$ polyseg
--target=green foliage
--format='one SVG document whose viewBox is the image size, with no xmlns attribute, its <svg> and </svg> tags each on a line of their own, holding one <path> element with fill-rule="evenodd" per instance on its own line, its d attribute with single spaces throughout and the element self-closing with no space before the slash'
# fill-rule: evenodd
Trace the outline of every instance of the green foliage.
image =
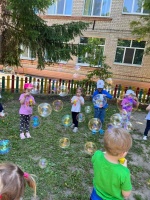
<svg viewBox="0 0 150 200">
<path fill-rule="evenodd" d="M 104 45 L 105 42 L 103 38 L 88 38 L 87 44 L 85 45 L 81 45 L 79 51 L 79 55 L 81 58 L 83 63 L 87 63 L 90 64 L 88 65 L 92 67 L 99 66 L 97 67 L 101 66 L 101 65 L 104 60 L 103 51 L 103 47 L 99 45 Z"/>
<path fill-rule="evenodd" d="M 90 23 L 78 22 L 73 22 L 66 24 L 61 25 L 57 24 L 53 24 L 52 26 L 48 26 L 46 22 L 40 18 L 41 17 L 36 14 L 37 10 L 39 13 L 44 11 L 47 7 L 55 1 L 48 0 L 44 1 L 40 0 L 25 0 L 27 1 L 19 0 L 21 1 L 13 0 L 7 0 L 9 1 L 2 0 L 1 4 L 2 6 L 2 19 L 1 23 L 2 35 L 2 41 L 1 45 L 3 50 L 1 56 L 0 60 L 3 64 L 7 64 L 16 66 L 20 66 L 20 55 L 22 51 L 19 46 L 29 47 L 32 53 L 33 58 L 37 57 L 38 63 L 37 68 L 42 69 L 45 67 L 45 63 L 49 64 L 63 60 L 70 60 L 72 55 L 77 55 L 78 49 L 78 45 L 69 44 L 69 41 L 74 39 L 74 37 L 82 34 L 81 31 L 86 29 Z"/>
<path fill-rule="evenodd" d="M 103 56 L 103 48 L 99 45 L 104 45 L 105 43 L 104 39 L 102 38 L 88 38 L 87 44 L 85 45 L 81 45 L 80 47 L 80 51 L 79 56 L 81 57 L 82 61 L 83 62 L 87 63 L 91 67 L 95 67 L 94 70 L 88 71 L 87 76 L 86 74 L 87 78 L 84 80 L 80 82 L 82 82 L 81 85 L 85 85 L 88 83 L 90 83 L 90 85 L 95 86 L 95 82 L 94 79 L 102 79 L 104 80 L 111 77 L 112 76 L 112 72 L 110 72 L 111 67 L 105 63 L 105 56 Z"/>
<path fill-rule="evenodd" d="M 132 21 L 130 25 L 132 30 L 132 33 L 137 36 L 137 38 L 139 41 L 144 40 L 148 41 L 147 42 L 146 50 L 145 51 L 146 54 L 150 54 L 150 8 L 150 4 L 149 0 L 145 0 L 143 5 L 144 9 L 148 10 L 149 12 L 149 14 L 147 15 L 145 15 L 141 16 L 139 21 Z"/>
</svg>

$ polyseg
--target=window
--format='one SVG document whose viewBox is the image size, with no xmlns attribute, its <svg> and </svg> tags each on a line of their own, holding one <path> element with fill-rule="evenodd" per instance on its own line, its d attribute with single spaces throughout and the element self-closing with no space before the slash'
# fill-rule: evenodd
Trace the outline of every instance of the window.
<svg viewBox="0 0 150 200">
<path fill-rule="evenodd" d="M 149 11 L 144 9 L 143 6 L 142 0 L 124 0 L 123 13 L 132 14 L 148 14 L 149 12 Z"/>
<path fill-rule="evenodd" d="M 109 16 L 110 14 L 110 12 L 111 0 L 85 0 L 84 9 L 83 15 L 88 16 Z"/>
<path fill-rule="evenodd" d="M 23 53 L 22 53 L 20 58 L 23 59 L 31 59 L 29 60 L 34 59 L 30 49 L 26 47 L 22 46 L 21 45 L 21 49 L 23 50 Z"/>
<path fill-rule="evenodd" d="M 145 41 L 141 41 L 139 42 L 135 40 L 123 40 L 119 39 L 118 41 L 116 53 L 115 59 L 115 63 L 121 63 L 135 65 L 141 65 L 144 52 L 145 44 L 146 43 Z"/>
<path fill-rule="evenodd" d="M 80 53 L 80 56 L 78 58 L 78 64 L 83 66 L 87 66 L 92 65 L 96 67 L 101 66 L 101 63 L 104 51 L 105 43 L 105 39 L 103 38 L 95 38 L 81 37 L 80 39 L 80 43 L 81 45 L 79 49 Z M 82 49 L 82 45 L 84 45 L 83 47 Z"/>
<path fill-rule="evenodd" d="M 50 15 L 72 15 L 72 6 L 73 0 L 56 0 L 56 2 L 48 8 L 47 14 Z"/>
</svg>

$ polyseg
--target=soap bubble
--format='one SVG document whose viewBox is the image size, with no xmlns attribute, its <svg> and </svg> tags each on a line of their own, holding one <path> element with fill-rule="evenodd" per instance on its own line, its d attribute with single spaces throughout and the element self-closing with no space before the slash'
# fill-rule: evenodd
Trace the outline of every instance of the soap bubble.
<svg viewBox="0 0 150 200">
<path fill-rule="evenodd" d="M 113 81 L 112 82 L 112 78 L 108 78 L 104 81 L 109 85 L 112 85 Z"/>
<path fill-rule="evenodd" d="M 85 120 L 85 115 L 83 113 L 79 113 L 77 116 L 77 121 L 80 122 L 86 121 Z"/>
<path fill-rule="evenodd" d="M 51 108 L 50 104 L 46 103 L 42 103 L 40 104 L 39 104 L 38 108 L 38 112 L 40 116 L 45 117 L 49 116 L 50 115 L 52 111 L 52 106 Z"/>
<path fill-rule="evenodd" d="M 86 114 L 91 113 L 92 109 L 91 106 L 85 106 L 85 113 L 88 113 Z"/>
<path fill-rule="evenodd" d="M 59 142 L 59 146 L 62 148 L 68 148 L 70 146 L 70 142 L 69 138 L 65 137 L 64 137 L 60 139 Z"/>
<path fill-rule="evenodd" d="M 3 155 L 9 153 L 9 152 L 11 148 L 11 144 L 10 140 L 6 139 L 2 139 L 4 140 L 0 140 L 0 154 Z"/>
<path fill-rule="evenodd" d="M 110 123 L 114 126 L 120 128 L 118 127 L 122 127 L 122 116 L 118 113 L 114 114 L 110 117 Z"/>
<path fill-rule="evenodd" d="M 90 155 L 94 154 L 94 153 L 97 149 L 97 147 L 95 143 L 91 142 L 86 142 L 85 146 L 84 144 L 84 149 L 85 153 L 86 153 Z"/>
<path fill-rule="evenodd" d="M 120 111 L 123 109 L 124 109 L 128 112 L 133 112 L 137 110 L 139 105 L 139 102 L 137 97 L 133 96 L 129 97 L 130 96 L 120 96 L 117 100 L 117 106 Z"/>
<path fill-rule="evenodd" d="M 62 123 L 65 127 L 69 127 L 72 123 L 72 119 L 71 115 L 67 115 L 69 114 L 65 115 L 64 115 L 62 119 Z"/>
<path fill-rule="evenodd" d="M 122 128 L 126 129 L 128 132 L 134 131 L 133 130 L 133 126 L 131 122 L 129 121 L 125 122 L 127 123 L 122 123 Z"/>
<path fill-rule="evenodd" d="M 102 124 L 100 120 L 101 119 L 95 118 L 93 118 L 89 120 L 88 124 L 88 128 L 94 133 L 99 132 L 102 126 Z"/>
<path fill-rule="evenodd" d="M 63 108 L 63 102 L 60 100 L 55 100 L 52 104 L 53 109 L 57 112 L 61 111 Z"/>
<path fill-rule="evenodd" d="M 37 128 L 40 124 L 40 121 L 38 116 L 32 116 L 31 119 L 31 123 L 33 128 Z"/>
<path fill-rule="evenodd" d="M 80 66 L 76 65 L 75 66 L 75 70 L 78 71 L 80 70 Z"/>
<path fill-rule="evenodd" d="M 33 85 L 33 89 L 31 91 L 32 94 L 38 94 L 40 91 L 39 87 L 39 83 L 38 82 L 34 82 L 32 83 Z"/>
<path fill-rule="evenodd" d="M 94 96 L 92 100 L 94 105 L 95 106 L 101 108 L 105 106 L 107 102 L 107 98 L 102 94 L 98 94 Z"/>
<path fill-rule="evenodd" d="M 79 74 L 75 73 L 73 74 L 73 78 L 75 78 L 75 79 L 79 77 Z"/>
<path fill-rule="evenodd" d="M 39 167 L 43 169 L 46 168 L 48 163 L 46 159 L 45 158 L 41 158 L 39 161 Z"/>
<path fill-rule="evenodd" d="M 59 87 L 57 91 L 58 93 L 58 95 L 63 97 L 68 95 L 68 88 L 64 85 L 63 85 Z"/>
</svg>

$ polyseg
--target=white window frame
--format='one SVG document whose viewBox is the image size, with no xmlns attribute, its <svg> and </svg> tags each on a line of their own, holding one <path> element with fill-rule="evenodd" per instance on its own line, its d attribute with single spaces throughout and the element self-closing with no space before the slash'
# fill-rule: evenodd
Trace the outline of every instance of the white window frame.
<svg viewBox="0 0 150 200">
<path fill-rule="evenodd" d="M 84 15 L 84 9 L 86 0 L 84 0 L 84 4 L 83 11 L 82 15 L 86 17 L 110 17 L 111 10 L 112 0 L 110 0 L 111 2 L 110 1 L 109 15 L 105 16 L 107 15 L 101 15 L 103 2 L 105 0 L 102 0 L 100 12 L 100 15 L 93 15 L 94 1 L 95 0 L 90 0 L 92 1 L 92 5 L 91 14 L 89 15 Z"/>
<path fill-rule="evenodd" d="M 149 13 L 143 13 L 144 8 L 143 7 L 142 5 L 141 12 L 140 13 L 136 12 L 133 12 L 134 7 L 135 3 L 136 0 L 133 0 L 132 5 L 132 7 L 131 12 L 124 12 L 122 9 L 122 14 L 133 15 L 131 14 L 136 15 L 149 15 Z M 124 8 L 124 2 L 125 0 L 123 2 L 123 10 Z"/>
<path fill-rule="evenodd" d="M 58 14 L 56 13 L 58 4 L 57 0 L 55 0 L 57 1 L 53 4 L 51 6 L 55 4 L 56 4 L 55 13 L 53 14 L 48 13 L 48 8 L 47 11 L 47 15 L 52 15 L 63 16 L 61 15 L 66 16 L 71 16 L 72 15 L 72 11 L 71 14 L 65 14 L 66 2 L 67 0 L 64 1 L 63 9 L 63 13 L 62 14 Z M 69 0 L 72 1 L 72 7 L 73 7 L 73 0 Z M 72 9 L 72 8 L 71 8 L 71 9 Z"/>
<path fill-rule="evenodd" d="M 25 60 L 34 60 L 36 58 L 31 58 L 30 54 L 31 56 L 31 52 L 29 48 L 30 47 L 24 47 L 27 48 L 27 52 L 28 56 L 26 57 L 27 56 L 23 56 L 23 54 L 20 55 L 20 59 Z M 21 47 L 22 51 L 24 48 L 22 44 Z"/>
<path fill-rule="evenodd" d="M 87 63 L 79 63 L 78 61 L 79 57 L 77 57 L 77 61 L 76 65 L 83 66 L 91 66 Z M 99 46 L 103 46 L 104 48 L 103 55 L 105 51 L 105 44 L 103 45 L 97 45 Z M 87 51 L 85 54 L 85 57 L 89 56 L 88 55 Z M 85 45 L 88 43 L 81 43 L 79 44 Z M 97 66 L 93 66 L 96 67 L 102 67 L 99 65 L 95 65 Z M 83 37 L 86 38 L 93 38 L 91 37 Z M 105 38 L 104 37 L 104 39 L 105 39 Z"/>
<path fill-rule="evenodd" d="M 132 63 L 127 63 L 121 62 L 123 63 L 115 62 L 114 60 L 114 64 L 121 65 L 133 66 L 140 67 L 141 66 L 143 61 L 143 57 L 142 56 L 142 61 L 140 65 L 136 64 L 133 64 L 135 56 L 136 49 L 139 49 L 144 50 L 145 48 L 136 47 L 132 47 L 132 44 L 133 40 L 129 40 L 130 42 L 130 46 L 128 47 L 122 46 L 118 46 L 117 44 L 116 51 L 117 53 L 117 48 L 124 48 L 124 51 L 122 61 L 124 61 L 126 50 L 126 49 L 130 49 L 128 48 L 133 49 L 134 49 L 134 51 L 132 59 Z M 122 40 L 128 40 L 126 39 L 119 39 Z M 143 55 L 144 57 L 144 52 Z"/>
</svg>

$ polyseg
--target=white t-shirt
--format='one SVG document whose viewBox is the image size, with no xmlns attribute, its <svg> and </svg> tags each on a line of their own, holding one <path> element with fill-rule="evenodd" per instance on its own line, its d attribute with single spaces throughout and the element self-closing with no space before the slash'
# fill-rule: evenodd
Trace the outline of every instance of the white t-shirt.
<svg viewBox="0 0 150 200">
<path fill-rule="evenodd" d="M 84 103 L 84 98 L 82 96 L 78 97 L 77 96 L 73 96 L 71 100 L 72 106 L 71 111 L 74 112 L 80 112 L 81 110 L 81 101 L 83 105 Z"/>
<path fill-rule="evenodd" d="M 150 120 L 150 111 L 149 111 L 145 119 L 148 120 Z"/>
</svg>

